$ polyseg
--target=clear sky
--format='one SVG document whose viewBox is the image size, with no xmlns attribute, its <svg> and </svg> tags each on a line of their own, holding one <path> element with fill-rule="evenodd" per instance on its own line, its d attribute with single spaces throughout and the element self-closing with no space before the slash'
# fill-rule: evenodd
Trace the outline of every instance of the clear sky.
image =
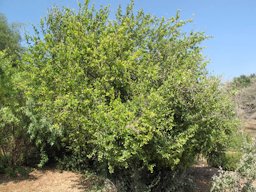
<svg viewBox="0 0 256 192">
<path fill-rule="evenodd" d="M 202 31 L 214 38 L 206 41 L 203 45 L 205 47 L 204 54 L 210 62 L 208 66 L 210 73 L 220 76 L 225 80 L 229 80 L 234 77 L 243 74 L 247 74 L 256 73 L 256 0 L 135 0 L 135 9 L 144 9 L 145 12 L 161 17 L 170 17 L 175 15 L 176 11 L 180 9 L 182 20 L 193 18 L 193 22 L 188 28 L 194 31 Z M 76 9 L 78 0 L 0 0 L 0 12 L 6 15 L 9 22 L 15 22 L 22 23 L 25 29 L 28 33 L 32 32 L 31 24 L 38 25 L 41 18 L 47 15 L 47 10 L 54 5 L 67 7 Z M 124 7 L 130 0 L 90 0 L 97 7 L 100 5 L 110 5 L 111 10 L 114 12 L 120 3 Z"/>
</svg>

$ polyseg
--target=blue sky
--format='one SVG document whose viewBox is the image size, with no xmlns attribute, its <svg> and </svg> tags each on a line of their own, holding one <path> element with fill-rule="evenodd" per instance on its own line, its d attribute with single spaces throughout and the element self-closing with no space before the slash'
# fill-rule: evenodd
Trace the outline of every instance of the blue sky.
<svg viewBox="0 0 256 192">
<path fill-rule="evenodd" d="M 209 35 L 214 37 L 202 44 L 205 46 L 204 54 L 210 62 L 208 66 L 210 73 L 220 76 L 225 80 L 229 80 L 234 77 L 243 74 L 247 74 L 256 73 L 256 1 L 254 0 L 135 0 L 135 9 L 144 9 L 145 12 L 161 17 L 170 17 L 175 15 L 176 11 L 180 9 L 182 19 L 186 19 L 193 18 L 193 23 L 185 29 L 190 29 L 194 31 L 202 31 Z M 31 24 L 38 25 L 41 18 L 47 15 L 48 9 L 54 5 L 60 6 L 64 6 L 76 9 L 78 0 L 0 0 L 0 12 L 6 15 L 9 22 L 17 22 L 23 24 L 23 31 L 32 32 Z M 111 10 L 115 11 L 119 4 L 124 6 L 130 1 L 126 0 L 90 0 L 97 7 L 100 5 L 110 5 Z"/>
</svg>

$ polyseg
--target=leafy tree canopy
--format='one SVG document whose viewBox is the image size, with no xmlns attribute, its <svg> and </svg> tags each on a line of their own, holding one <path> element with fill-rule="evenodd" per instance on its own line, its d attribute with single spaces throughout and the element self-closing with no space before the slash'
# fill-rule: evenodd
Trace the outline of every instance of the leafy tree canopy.
<svg viewBox="0 0 256 192">
<path fill-rule="evenodd" d="M 0 14 L 0 51 L 7 49 L 11 52 L 15 52 L 19 51 L 21 47 L 20 46 L 20 42 L 21 38 L 18 30 L 17 29 L 17 25 L 13 24 L 12 25 L 8 24 L 6 17 L 2 14 Z"/>
<path fill-rule="evenodd" d="M 206 63 L 201 53 L 200 43 L 207 38 L 203 33 L 194 32 L 186 33 L 182 32 L 182 27 L 190 21 L 181 21 L 179 14 L 169 19 L 155 17 L 140 11 L 134 13 L 132 1 L 124 11 L 119 7 L 114 20 L 109 18 L 109 8 L 94 9 L 86 3 L 81 5 L 78 12 L 66 8 L 62 9 L 54 8 L 45 19 L 41 20 L 41 28 L 32 36 L 27 39 L 31 45 L 23 57 L 24 73 L 21 74 L 25 80 L 17 83 L 24 90 L 27 100 L 27 112 L 32 122 L 29 128 L 30 135 L 37 140 L 38 145 L 63 147 L 66 154 L 72 154 L 78 165 L 93 161 L 100 164 L 111 172 L 121 168 L 131 169 L 141 167 L 145 167 L 152 172 L 163 168 L 174 169 L 189 166 L 197 154 L 202 153 L 207 155 L 222 148 L 226 143 L 229 134 L 235 126 L 233 109 L 228 98 L 221 89 L 219 80 L 208 76 L 206 69 Z"/>
</svg>

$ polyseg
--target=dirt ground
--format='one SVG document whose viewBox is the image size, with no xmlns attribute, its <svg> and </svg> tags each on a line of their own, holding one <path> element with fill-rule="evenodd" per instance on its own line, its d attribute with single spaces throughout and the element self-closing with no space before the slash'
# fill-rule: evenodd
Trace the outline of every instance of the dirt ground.
<svg viewBox="0 0 256 192">
<path fill-rule="evenodd" d="M 244 124 L 244 130 L 248 133 L 253 137 L 256 137 L 256 120 L 254 119 L 249 119 L 251 120 L 247 120 Z"/>
<path fill-rule="evenodd" d="M 46 170 L 35 170 L 30 173 L 28 177 L 24 178 L 20 178 L 12 179 L 0 175 L 0 192 L 83 192 L 90 191 L 91 186 L 91 181 L 86 179 L 80 174 L 72 172 L 66 171 L 61 172 L 61 171 L 54 169 L 50 169 Z M 210 192 L 210 182 L 213 175 L 217 173 L 217 169 L 201 166 L 195 166 L 189 170 L 189 174 L 194 178 L 196 183 L 198 192 Z M 107 190 L 110 192 L 117 191 L 115 190 Z"/>
<path fill-rule="evenodd" d="M 28 177 L 24 178 L 11 179 L 4 177 L 0 175 L 0 192 L 85 192 L 88 187 L 89 183 L 87 184 L 86 182 L 82 181 L 82 176 L 79 174 L 71 172 L 65 171 L 62 172 L 57 170 L 52 169 L 50 170 L 45 170 L 43 171 L 35 170 L 30 173 Z"/>
<path fill-rule="evenodd" d="M 196 166 L 189 169 L 189 175 L 191 175 L 192 176 L 194 181 L 196 185 L 196 191 L 199 192 L 210 192 L 211 187 L 211 183 L 212 177 L 216 174 L 218 174 L 218 170 L 219 169 L 210 167 L 204 166 Z"/>
</svg>

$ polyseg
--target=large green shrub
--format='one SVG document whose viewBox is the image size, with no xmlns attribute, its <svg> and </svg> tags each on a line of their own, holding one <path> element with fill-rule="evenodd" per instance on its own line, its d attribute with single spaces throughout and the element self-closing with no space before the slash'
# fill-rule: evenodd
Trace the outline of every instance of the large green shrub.
<svg viewBox="0 0 256 192">
<path fill-rule="evenodd" d="M 87 2 L 80 7 L 78 12 L 65 8 L 61 10 L 54 8 L 45 19 L 41 20 L 41 27 L 34 36 L 28 38 L 30 45 L 23 58 L 24 73 L 22 75 L 25 82 L 21 82 L 19 86 L 24 89 L 27 100 L 27 113 L 30 117 L 31 121 L 29 132 L 36 142 L 45 151 L 44 158 L 54 148 L 57 155 L 62 155 L 57 151 L 61 149 L 66 157 L 71 156 L 76 167 L 82 166 L 86 164 L 97 165 L 101 169 L 111 173 L 117 170 L 125 170 L 132 172 L 147 169 L 151 172 L 165 170 L 175 170 L 189 167 L 198 153 L 209 154 L 224 147 L 228 137 L 235 125 L 233 109 L 226 96 L 221 89 L 219 80 L 208 76 L 205 68 L 206 64 L 201 53 L 200 43 L 206 39 L 205 34 L 196 32 L 182 33 L 182 27 L 188 22 L 180 20 L 179 14 L 169 19 L 157 18 L 140 11 L 135 14 L 132 2 L 123 13 L 121 8 L 117 11 L 115 19 L 109 19 L 109 8 L 103 8 L 96 10 L 90 7 Z"/>
</svg>

